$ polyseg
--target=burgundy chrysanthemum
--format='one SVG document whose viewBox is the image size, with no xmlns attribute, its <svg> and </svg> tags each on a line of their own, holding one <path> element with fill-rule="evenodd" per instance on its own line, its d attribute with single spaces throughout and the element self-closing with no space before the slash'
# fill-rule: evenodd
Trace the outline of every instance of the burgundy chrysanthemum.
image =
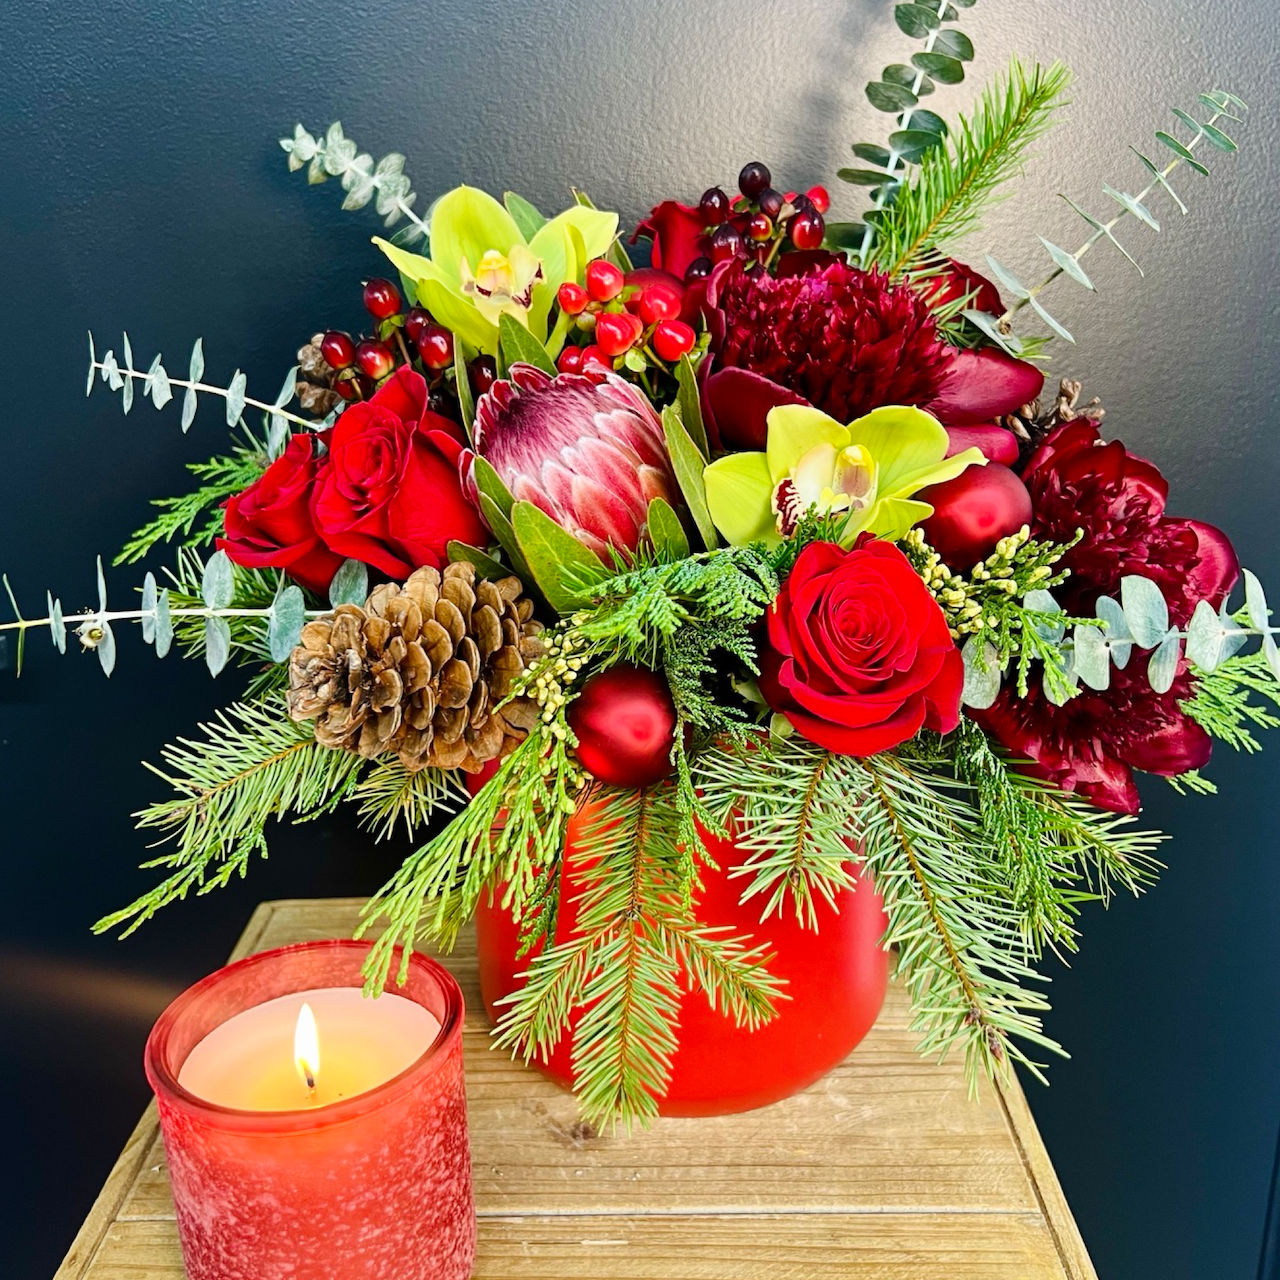
<svg viewBox="0 0 1280 1280">
<path fill-rule="evenodd" d="M 1102 443 L 1095 422 L 1083 418 L 1055 430 L 1033 455 L 1023 475 L 1034 502 L 1033 537 L 1067 543 L 1083 528 L 1083 538 L 1062 560 L 1072 574 L 1054 593 L 1070 613 L 1091 615 L 1099 595 L 1118 596 L 1121 579 L 1130 573 L 1147 577 L 1159 584 L 1174 625 L 1185 626 L 1200 599 L 1220 606 L 1238 577 L 1239 563 L 1225 535 L 1210 525 L 1164 515 L 1168 484 L 1151 463 L 1128 452 L 1119 442 Z M 1155 694 L 1147 677 L 1148 656 L 1135 650 L 1125 670 L 1112 669 L 1110 687 L 1101 693 L 1087 689 L 1061 707 L 1053 706 L 1037 685 L 1024 700 L 1006 687 L 992 708 L 975 714 L 977 721 L 1015 754 L 1034 761 L 1033 771 L 1065 790 L 1078 792 L 1102 807 L 1132 814 L 1140 807 L 1132 770 L 1172 776 L 1206 764 L 1212 747 L 1208 735 L 1180 707 L 1195 689 L 1184 661 L 1168 693 Z"/>
<path fill-rule="evenodd" d="M 717 310 L 711 321 L 717 333 L 716 360 L 717 368 L 741 368 L 770 379 L 844 424 L 883 405 L 923 405 L 935 400 L 941 390 L 947 370 L 947 355 L 927 304 L 913 288 L 892 284 L 886 274 L 861 271 L 837 259 L 819 269 L 801 274 L 751 277 L 739 262 L 717 279 L 708 300 Z"/>
</svg>

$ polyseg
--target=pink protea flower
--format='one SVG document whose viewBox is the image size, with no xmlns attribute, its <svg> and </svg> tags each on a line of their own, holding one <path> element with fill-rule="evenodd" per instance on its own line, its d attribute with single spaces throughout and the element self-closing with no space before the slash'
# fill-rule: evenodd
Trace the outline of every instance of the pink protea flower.
<svg viewBox="0 0 1280 1280">
<path fill-rule="evenodd" d="M 516 500 L 531 502 L 607 561 L 610 548 L 629 557 L 647 536 L 647 506 L 656 497 L 680 510 L 679 490 L 666 452 L 662 424 L 650 403 L 638 389 L 613 373 L 551 375 L 531 365 L 515 364 L 506 380 L 497 381 L 477 404 L 474 428 L 475 452 L 492 466 Z"/>
</svg>

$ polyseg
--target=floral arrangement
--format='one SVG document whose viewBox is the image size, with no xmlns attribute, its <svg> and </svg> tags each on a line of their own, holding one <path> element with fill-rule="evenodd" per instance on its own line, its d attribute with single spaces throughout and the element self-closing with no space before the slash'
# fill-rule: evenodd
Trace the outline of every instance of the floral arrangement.
<svg viewBox="0 0 1280 1280">
<path fill-rule="evenodd" d="M 956 25 L 966 0 L 898 4 L 897 24 L 919 47 L 866 89 L 893 128 L 838 177 L 871 195 L 860 222 L 834 222 L 828 190 L 789 191 L 759 162 L 692 204 L 664 198 L 629 238 L 584 195 L 550 219 L 521 197 L 457 187 L 419 216 L 401 155 L 374 161 L 333 125 L 320 137 L 299 126 L 281 146 L 312 183 L 338 177 L 351 210 L 373 203 L 395 233 L 375 241 L 396 277 L 364 284 L 367 336 L 318 332 L 273 400 L 250 399 L 243 373 L 213 386 L 197 341 L 186 379 L 90 344 L 90 381 L 162 408 L 181 389 L 184 431 L 203 396 L 220 397 L 234 442 L 124 547 L 117 564 L 178 544 L 164 583 L 148 572 L 134 609 L 110 610 L 100 563 L 98 606 L 69 616 L 51 594 L 44 617 L 4 623 L 21 640 L 44 624 L 64 651 L 69 627 L 111 674 L 119 621 L 137 620 L 145 641 L 248 672 L 245 691 L 210 725 L 165 751 L 160 777 L 172 794 L 137 817 L 172 846 L 152 861 L 168 878 L 97 927 L 136 926 L 169 902 L 244 874 L 273 820 L 314 818 L 348 801 L 379 837 L 402 824 L 421 844 L 368 907 L 371 988 L 388 981 L 397 944 L 449 943 L 485 896 L 495 893 L 519 920 L 528 979 L 499 1022 L 499 1040 L 526 1057 L 554 1045 L 584 1005 L 574 1058 L 587 1114 L 645 1118 L 667 1086 L 673 995 L 690 982 L 744 1026 L 766 1020 L 785 993 L 769 973 L 767 947 L 699 921 L 708 835 L 735 838 L 744 899 L 810 923 L 861 867 L 884 897 L 896 959 L 927 1052 L 961 1051 L 975 1076 L 1048 1049 L 1034 967 L 1044 949 L 1074 950 L 1081 903 L 1150 882 L 1159 835 L 1134 829 L 1138 771 L 1202 792 L 1213 739 L 1254 751 L 1256 729 L 1280 723 L 1280 659 L 1262 587 L 1217 528 L 1166 511 L 1168 486 L 1155 466 L 1103 433 L 1103 409 L 1071 380 L 1043 393 L 1046 353 L 1072 338 L 1043 300 L 1059 278 L 1091 290 L 1083 260 L 1127 219 L 1158 231 L 1155 198 L 1187 212 L 1171 177 L 1237 145 L 1226 132 L 1245 104 L 1217 90 L 1156 136 L 1164 162 L 1137 157 L 1149 181 L 1137 195 L 1104 185 L 1110 216 L 1078 210 L 1090 231 L 1074 253 L 1043 240 L 1051 266 L 1034 287 L 988 256 L 990 277 L 949 257 L 951 243 L 973 235 L 1065 103 L 1067 70 L 1015 63 L 951 123 L 921 102 L 964 76 L 974 46 Z M 596 856 L 581 869 L 577 934 L 556 941 L 566 831 L 589 805 Z"/>
</svg>

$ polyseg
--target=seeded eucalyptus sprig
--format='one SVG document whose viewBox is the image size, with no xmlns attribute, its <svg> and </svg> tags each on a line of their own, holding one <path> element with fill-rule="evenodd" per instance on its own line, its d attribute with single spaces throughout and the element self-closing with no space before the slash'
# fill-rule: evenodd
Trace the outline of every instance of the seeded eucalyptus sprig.
<svg viewBox="0 0 1280 1280">
<path fill-rule="evenodd" d="M 142 381 L 142 395 L 150 397 L 158 410 L 173 400 L 173 386 L 186 388 L 180 427 L 185 434 L 195 419 L 199 392 L 219 396 L 225 401 L 226 422 L 229 427 L 241 426 L 245 407 L 257 408 L 269 416 L 267 451 L 271 458 L 278 456 L 287 442 L 290 424 L 314 432 L 318 423 L 292 413 L 285 408 L 295 396 L 298 366 L 290 369 L 275 401 L 270 404 L 247 396 L 247 375 L 237 369 L 227 388 L 201 381 L 205 368 L 202 339 L 197 339 L 191 352 L 188 379 L 172 378 L 166 370 L 158 353 L 145 373 L 134 368 L 131 345 L 127 333 L 122 335 L 123 367 L 112 349 L 107 351 L 100 362 L 97 358 L 93 336 L 89 333 L 89 369 L 85 396 L 92 394 L 96 373 L 112 390 L 121 392 L 124 413 L 129 414 L 134 402 L 135 381 Z"/>
<path fill-rule="evenodd" d="M 1151 179 L 1135 196 L 1103 183 L 1102 192 L 1120 208 L 1104 222 L 1064 194 L 1062 198 L 1092 228 L 1091 234 L 1073 254 L 1043 237 L 1038 237 L 1055 266 L 1037 285 L 1027 286 L 1008 268 L 989 254 L 986 261 L 999 282 L 1016 299 L 999 318 L 972 309 L 963 313 L 989 337 L 1014 355 L 1021 353 L 1022 343 L 1012 332 L 1011 321 L 1028 304 L 1055 335 L 1074 343 L 1073 335 L 1046 310 L 1039 298 L 1045 289 L 1063 274 L 1090 291 L 1096 290 L 1080 261 L 1099 241 L 1108 240 L 1142 276 L 1142 268 L 1113 232 L 1122 219 L 1130 214 L 1158 234 L 1162 226 L 1147 206 L 1147 199 L 1161 190 L 1171 198 L 1182 215 L 1188 214 L 1187 206 L 1168 180 L 1182 163 L 1207 178 L 1210 169 L 1193 153 L 1201 141 L 1224 153 L 1234 153 L 1239 148 L 1218 123 L 1224 119 L 1240 122 L 1248 108 L 1241 99 L 1220 89 L 1199 96 L 1199 104 L 1209 114 L 1203 121 L 1178 108 L 1172 109 L 1177 121 L 1193 135 L 1185 143 L 1166 131 L 1157 130 L 1155 136 L 1173 156 L 1162 168 L 1135 148 L 1131 148 Z"/>
<path fill-rule="evenodd" d="M 289 169 L 294 172 L 306 166 L 308 183 L 323 183 L 330 177 L 338 177 L 346 194 L 342 207 L 346 210 L 360 210 L 374 198 L 377 212 L 385 218 L 384 226 L 392 227 L 404 216 L 410 223 L 397 234 L 396 243 L 410 244 L 429 233 L 429 224 L 418 216 L 411 208 L 417 199 L 410 180 L 403 172 L 405 156 L 392 152 L 375 163 L 371 154 L 359 152 L 356 144 L 345 136 L 340 122 L 333 122 L 319 139 L 298 123 L 292 137 L 280 139 L 280 145 L 287 154 Z"/>
<path fill-rule="evenodd" d="M 964 64 L 975 56 L 971 39 L 954 26 L 960 8 L 970 8 L 977 0 L 918 0 L 895 5 L 895 21 L 904 34 L 923 42 L 923 48 L 911 56 L 910 64 L 892 64 L 884 69 L 880 79 L 866 85 L 866 94 L 873 107 L 896 117 L 896 129 L 890 134 L 887 147 L 873 143 L 854 143 L 852 150 L 866 167 L 842 168 L 837 176 L 853 185 L 868 186 L 875 206 L 865 214 L 863 224 L 831 224 L 827 236 L 832 242 L 859 252 L 859 265 L 866 266 L 884 210 L 895 201 L 907 165 L 914 165 L 947 137 L 948 125 L 939 115 L 920 106 L 920 99 L 934 92 L 936 83 L 955 84 L 964 80 Z"/>
</svg>

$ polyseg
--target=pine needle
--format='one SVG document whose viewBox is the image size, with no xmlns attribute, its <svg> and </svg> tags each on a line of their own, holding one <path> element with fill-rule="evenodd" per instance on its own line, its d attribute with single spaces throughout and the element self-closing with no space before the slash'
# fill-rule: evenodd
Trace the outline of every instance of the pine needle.
<svg viewBox="0 0 1280 1280">
<path fill-rule="evenodd" d="M 970 118 L 960 117 L 944 143 L 923 156 L 915 173 L 883 215 L 874 247 L 874 262 L 895 277 L 936 267 L 937 249 L 977 229 L 984 210 L 1007 193 L 1001 188 L 1020 169 L 1029 147 L 1054 123 L 1055 113 L 1061 106 L 1071 75 L 1063 63 L 1028 68 L 1015 57 L 1004 76 L 999 76 L 984 90 Z"/>
</svg>

